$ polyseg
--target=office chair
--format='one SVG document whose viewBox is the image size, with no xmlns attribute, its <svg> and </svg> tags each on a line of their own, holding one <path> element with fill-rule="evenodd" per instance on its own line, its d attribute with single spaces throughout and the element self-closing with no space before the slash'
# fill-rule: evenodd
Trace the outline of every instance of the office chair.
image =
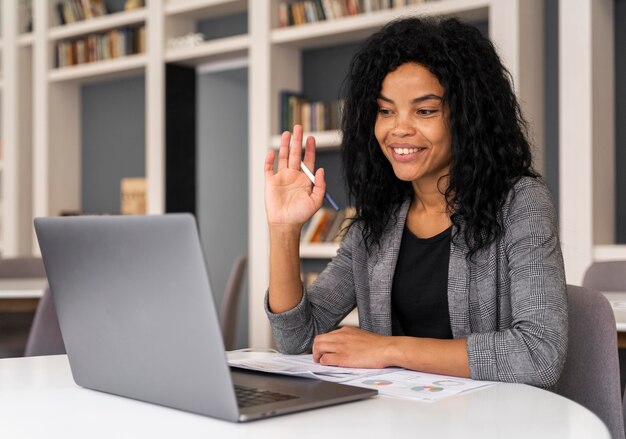
<svg viewBox="0 0 626 439">
<path fill-rule="evenodd" d="M 225 350 L 233 350 L 235 346 L 235 337 L 236 333 L 238 305 L 241 292 L 241 286 L 243 281 L 247 260 L 246 256 L 240 256 L 234 261 L 227 283 L 221 305 L 219 315 L 220 325 L 224 342 Z"/>
<path fill-rule="evenodd" d="M 31 327 L 34 315 L 32 311 L 28 312 L 4 312 L 0 313 L 0 321 L 2 325 L 0 332 L 1 337 L 0 356 L 5 357 L 11 357 L 22 356 L 28 339 L 28 334 Z M 0 279 L 25 279 L 46 278 L 46 275 L 42 259 L 38 257 L 18 257 L 14 258 L 0 258 Z"/>
<path fill-rule="evenodd" d="M 605 292 L 618 292 L 622 291 L 626 292 L 626 261 L 604 261 L 602 262 L 595 262 L 586 270 L 582 284 L 583 288 L 590 288 Z"/>
<path fill-rule="evenodd" d="M 27 341 L 24 354 L 24 357 L 35 356 L 65 354 L 66 353 L 52 296 L 49 288 L 47 287 L 37 306 Z"/>
<path fill-rule="evenodd" d="M 557 393 L 579 403 L 593 412 L 606 424 L 614 439 L 624 439 L 625 435 L 620 387 L 620 380 L 615 320 L 613 311 L 609 302 L 601 293 L 576 286 L 568 285 L 567 290 L 569 317 L 569 337 L 567 358 L 556 388 Z"/>
<path fill-rule="evenodd" d="M 626 261 L 604 261 L 602 262 L 595 262 L 586 270 L 582 284 L 584 288 L 589 288 L 607 292 L 626 292 Z M 624 390 L 623 407 L 623 418 L 626 425 L 626 390 Z M 624 358 L 625 354 L 623 350 L 620 350 L 620 361 L 624 369 Z M 622 375 L 625 373 L 622 370 Z"/>
<path fill-rule="evenodd" d="M 4 259 L 0 258 L 0 279 L 15 279 L 38 278 L 45 278 L 46 275 L 42 259 L 37 257 L 18 257 L 16 258 L 8 258 Z"/>
</svg>

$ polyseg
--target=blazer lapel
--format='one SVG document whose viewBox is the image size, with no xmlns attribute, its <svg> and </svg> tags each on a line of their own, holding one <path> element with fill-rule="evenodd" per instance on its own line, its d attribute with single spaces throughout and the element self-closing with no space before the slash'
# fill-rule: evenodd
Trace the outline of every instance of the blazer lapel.
<svg viewBox="0 0 626 439">
<path fill-rule="evenodd" d="M 391 335 L 391 293 L 393 280 L 403 232 L 410 201 L 406 200 L 401 206 L 396 217 L 391 219 L 386 231 L 381 240 L 379 247 L 371 251 L 368 256 L 368 271 L 370 283 L 370 313 L 372 320 L 372 328 L 373 332 L 384 335 Z"/>
</svg>

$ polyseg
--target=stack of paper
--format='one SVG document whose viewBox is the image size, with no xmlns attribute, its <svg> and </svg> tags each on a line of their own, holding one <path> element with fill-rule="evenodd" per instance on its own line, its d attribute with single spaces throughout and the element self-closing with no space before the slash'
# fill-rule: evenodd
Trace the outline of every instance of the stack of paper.
<svg viewBox="0 0 626 439">
<path fill-rule="evenodd" d="M 350 385 L 376 389 L 382 395 L 431 402 L 467 391 L 490 385 L 495 383 L 488 381 L 479 381 L 463 378 L 418 372 L 399 368 L 373 369 L 365 369 L 324 366 L 314 362 L 311 355 L 299 355 L 265 354 L 261 356 L 250 355 L 240 359 L 235 355 L 229 355 L 228 361 L 230 366 L 266 372 L 310 378 L 343 383 Z"/>
</svg>

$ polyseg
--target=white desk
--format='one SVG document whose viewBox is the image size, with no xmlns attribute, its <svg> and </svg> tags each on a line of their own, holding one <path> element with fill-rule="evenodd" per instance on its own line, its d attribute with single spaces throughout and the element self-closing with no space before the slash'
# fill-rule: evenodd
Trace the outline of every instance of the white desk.
<svg viewBox="0 0 626 439">
<path fill-rule="evenodd" d="M 616 322 L 616 328 L 618 332 L 618 348 L 626 348 L 626 292 L 603 292 L 604 296 L 608 299 L 612 306 Z"/>
<path fill-rule="evenodd" d="M 7 312 L 30 312 L 34 311 L 37 305 L 38 301 L 43 295 L 47 282 L 47 278 L 33 278 L 31 279 L 0 279 L 0 311 Z"/>
<path fill-rule="evenodd" d="M 85 389 L 78 387 L 71 378 L 67 356 L 0 359 L 0 433 L 5 438 L 213 438 L 299 438 L 364 438 L 381 439 L 392 437 L 481 438 L 534 438 L 610 438 L 609 432 L 599 418 L 583 407 L 555 394 L 525 385 L 499 384 L 432 403 L 426 403 L 381 397 L 244 424 L 235 424 Z"/>
</svg>

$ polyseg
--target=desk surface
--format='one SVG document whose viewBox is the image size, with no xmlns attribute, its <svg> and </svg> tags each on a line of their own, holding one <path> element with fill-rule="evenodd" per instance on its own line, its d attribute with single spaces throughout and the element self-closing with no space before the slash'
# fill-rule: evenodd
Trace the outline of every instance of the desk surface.
<svg viewBox="0 0 626 439">
<path fill-rule="evenodd" d="M 432 403 L 427 403 L 382 397 L 242 424 L 235 424 L 81 388 L 73 382 L 66 355 L 58 356 L 4 359 L 0 361 L 0 411 L 2 437 L 37 438 L 137 438 L 141 437 L 160 438 L 182 437 L 187 438 L 299 438 L 350 437 L 382 439 L 386 437 L 489 438 L 610 438 L 608 430 L 598 418 L 582 406 L 550 392 L 524 385 L 499 384 Z"/>
<path fill-rule="evenodd" d="M 626 292 L 604 292 L 605 297 L 608 299 L 611 304 L 615 316 L 617 331 L 620 332 L 626 332 Z"/>
<path fill-rule="evenodd" d="M 38 299 L 42 297 L 45 288 L 47 284 L 47 278 L 34 278 L 32 279 L 0 279 L 0 299 Z"/>
</svg>

